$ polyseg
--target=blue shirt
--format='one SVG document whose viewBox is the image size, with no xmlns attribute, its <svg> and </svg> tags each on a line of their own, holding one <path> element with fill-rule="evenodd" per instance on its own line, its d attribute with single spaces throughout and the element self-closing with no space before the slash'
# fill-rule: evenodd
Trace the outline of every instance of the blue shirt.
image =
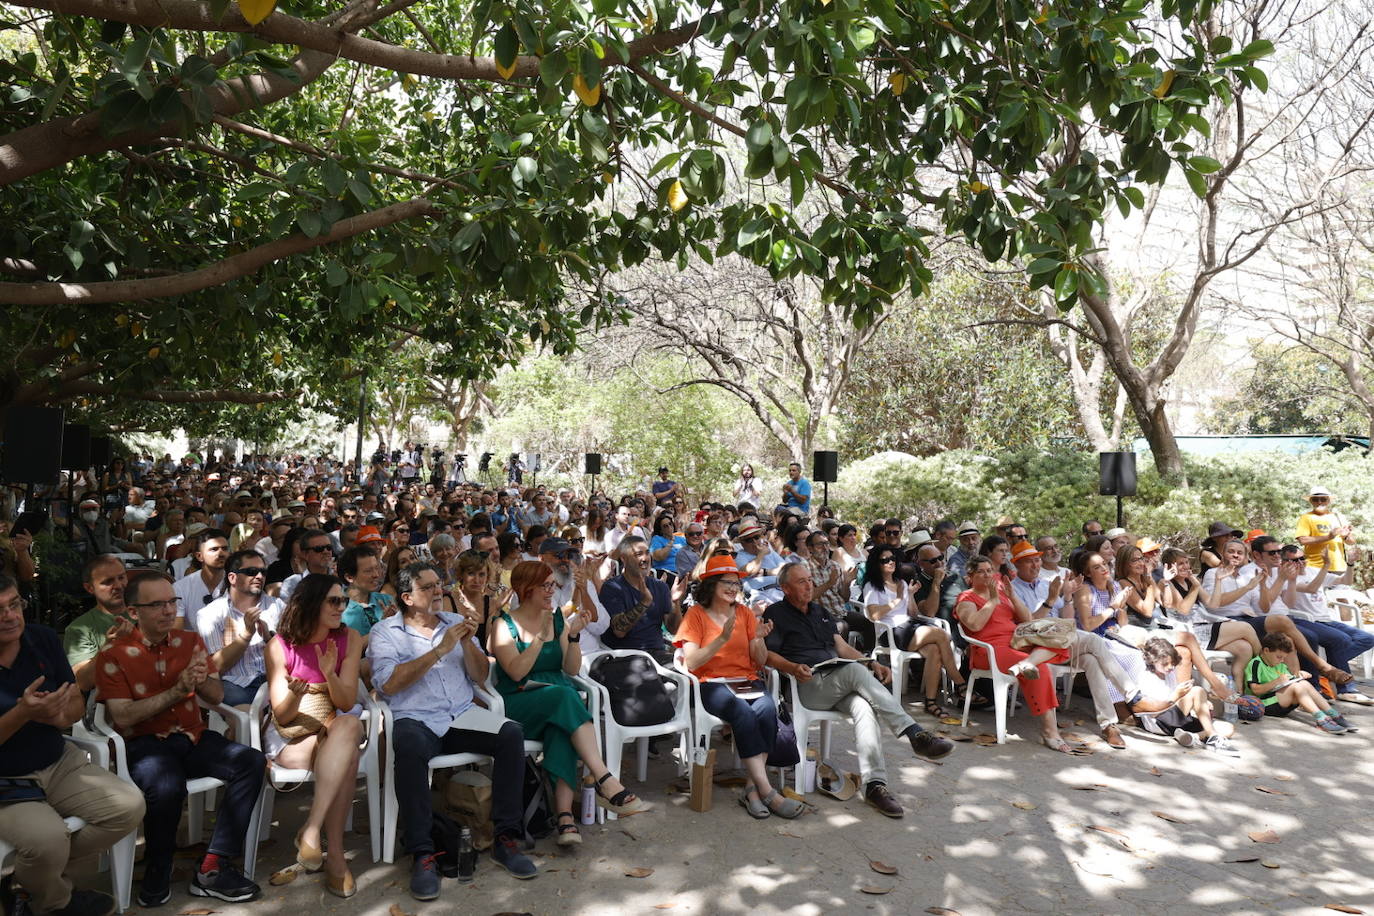
<svg viewBox="0 0 1374 916">
<path fill-rule="evenodd" d="M 665 547 L 671 547 L 670 552 L 663 560 L 654 560 L 651 567 L 655 570 L 676 573 L 677 569 L 676 560 L 679 550 L 686 546 L 685 537 L 678 535 L 669 538 L 659 535 L 654 535 L 650 543 L 651 552 L 659 550 Z"/>
<path fill-rule="evenodd" d="M 75 678 L 59 639 L 53 630 L 37 624 L 27 624 L 20 638 L 20 647 L 12 667 L 0 667 L 0 716 L 16 706 L 25 689 L 40 676 L 46 679 L 38 689 L 51 692 L 66 683 L 75 683 Z M 62 756 L 64 749 L 62 733 L 54 726 L 31 721 L 25 724 L 0 745 L 0 776 L 23 776 L 51 766 Z"/>
<path fill-rule="evenodd" d="M 764 556 L 760 574 L 743 580 L 745 586 L 754 592 L 772 588 L 778 583 L 775 571 L 785 564 L 786 560 L 770 548 Z M 752 554 L 741 548 L 736 555 L 736 563 L 738 568 L 742 570 L 755 559 L 756 555 Z"/>
<path fill-rule="evenodd" d="M 803 477 L 795 481 L 788 481 L 796 494 L 789 493 L 785 502 L 785 506 L 798 508 L 806 514 L 810 514 L 810 506 L 812 490 L 811 482 Z"/>
<path fill-rule="evenodd" d="M 442 657 L 422 676 L 408 687 L 392 695 L 384 690 L 397 665 L 415 660 L 438 644 L 447 628 L 462 623 L 462 616 L 440 611 L 434 633 L 426 637 L 405 625 L 404 615 L 397 613 L 372 625 L 367 654 L 373 664 L 373 682 L 389 704 L 396 719 L 415 719 L 441 737 L 448 731 L 452 721 L 473 705 L 472 683 L 467 671 L 461 645 Z"/>
<path fill-rule="evenodd" d="M 663 623 L 671 611 L 671 590 L 667 584 L 655 578 L 647 577 L 647 582 L 653 599 L 651 605 L 624 637 L 617 636 L 613 629 L 607 629 L 600 639 L 608 649 L 640 649 L 662 651 L 667 647 L 662 632 Z M 631 584 L 621 575 L 608 580 L 603 585 L 598 595 L 609 617 L 613 620 L 616 615 L 629 611 L 641 602 L 642 596 L 639 588 Z"/>
<path fill-rule="evenodd" d="M 366 638 L 374 626 L 387 616 L 388 611 L 395 603 L 395 598 L 383 592 L 371 592 L 368 604 L 362 604 L 350 598 L 342 616 L 342 622 L 356 631 Z"/>
</svg>

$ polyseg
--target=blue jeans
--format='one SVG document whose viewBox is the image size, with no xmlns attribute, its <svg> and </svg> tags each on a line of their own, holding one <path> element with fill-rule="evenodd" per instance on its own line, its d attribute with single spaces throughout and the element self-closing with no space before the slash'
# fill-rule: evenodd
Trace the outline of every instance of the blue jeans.
<svg viewBox="0 0 1374 916">
<path fill-rule="evenodd" d="M 393 740 L 395 781 L 402 841 L 407 853 L 419 856 L 433 853 L 431 783 L 428 766 L 431 759 L 442 754 L 471 753 L 492 757 L 492 818 L 495 835 L 518 838 L 523 835 L 523 813 L 522 794 L 525 768 L 523 731 L 516 721 L 506 721 L 497 734 L 467 729 L 450 729 L 440 737 L 418 720 L 402 718 L 395 721 Z"/>
<path fill-rule="evenodd" d="M 1374 634 L 1341 622 L 1331 621 L 1295 621 L 1300 630 L 1315 645 L 1320 645 L 1326 653 L 1327 660 L 1332 666 L 1349 673 L 1351 660 L 1374 647 Z M 1356 693 L 1357 689 L 1352 681 L 1336 687 L 1337 693 Z"/>
<path fill-rule="evenodd" d="M 187 781 L 192 778 L 215 777 L 227 783 L 218 807 L 212 836 L 206 852 L 234 859 L 242 854 L 252 811 L 257 801 L 265 773 L 266 761 L 262 751 L 229 740 L 207 728 L 196 742 L 180 733 L 161 738 L 149 734 L 127 741 L 128 764 L 133 781 L 144 793 L 146 808 L 144 827 L 146 846 L 145 861 L 170 868 L 175 850 L 175 835 L 187 794 Z"/>
<path fill-rule="evenodd" d="M 226 680 L 222 680 L 224 695 L 224 704 L 230 706 L 246 706 L 251 705 L 265 679 L 265 674 L 257 677 L 246 687 L 239 686 Z"/>
<path fill-rule="evenodd" d="M 720 683 L 702 682 L 701 687 L 702 706 L 711 714 L 726 721 L 731 727 L 737 752 L 741 760 L 769 753 L 773 747 L 777 731 L 777 711 L 772 697 L 767 693 L 749 700 L 738 696 L 727 685 Z"/>
</svg>

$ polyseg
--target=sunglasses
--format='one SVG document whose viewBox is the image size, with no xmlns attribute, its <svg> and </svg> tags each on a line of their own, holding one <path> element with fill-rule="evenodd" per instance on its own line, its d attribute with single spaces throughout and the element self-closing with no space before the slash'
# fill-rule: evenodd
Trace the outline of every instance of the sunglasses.
<svg viewBox="0 0 1374 916">
<path fill-rule="evenodd" d="M 330 552 L 330 548 L 327 544 L 303 548 L 304 552 L 321 553 Z"/>
<path fill-rule="evenodd" d="M 328 596 L 324 599 L 324 603 L 334 608 L 340 608 L 344 606 L 346 602 L 345 598 L 341 596 Z"/>
<path fill-rule="evenodd" d="M 266 570 L 265 567 L 252 567 L 250 568 L 241 568 L 235 571 L 235 574 L 252 578 L 261 575 L 265 575 Z"/>
</svg>

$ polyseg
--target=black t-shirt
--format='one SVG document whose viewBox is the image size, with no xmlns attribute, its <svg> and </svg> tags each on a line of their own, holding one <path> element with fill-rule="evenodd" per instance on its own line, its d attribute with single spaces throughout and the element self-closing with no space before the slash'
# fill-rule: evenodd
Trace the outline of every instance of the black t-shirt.
<svg viewBox="0 0 1374 916">
<path fill-rule="evenodd" d="M 834 640 L 838 632 L 834 621 L 819 604 L 813 601 L 805 614 L 783 600 L 769 606 L 762 616 L 773 623 L 773 630 L 766 638 L 766 648 L 790 661 L 811 666 L 838 656 Z"/>
<path fill-rule="evenodd" d="M 27 624 L 22 635 L 20 649 L 12 668 L 0 667 L 0 715 L 9 712 L 17 704 L 25 689 L 40 676 L 46 678 L 39 690 L 52 691 L 67 683 L 74 683 L 75 679 L 57 634 L 49 628 L 35 624 Z M 53 726 L 29 721 L 0 746 L 0 776 L 23 776 L 50 766 L 62 756 L 64 740 L 61 732 Z"/>
<path fill-rule="evenodd" d="M 294 574 L 294 570 L 289 559 L 283 558 L 279 558 L 267 567 L 265 580 L 265 584 L 271 584 L 285 581 L 289 577 Z"/>
</svg>

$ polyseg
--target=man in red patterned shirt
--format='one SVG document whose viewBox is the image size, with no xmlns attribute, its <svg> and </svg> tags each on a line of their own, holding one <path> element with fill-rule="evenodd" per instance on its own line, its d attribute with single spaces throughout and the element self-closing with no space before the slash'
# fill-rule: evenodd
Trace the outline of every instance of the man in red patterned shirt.
<svg viewBox="0 0 1374 916">
<path fill-rule="evenodd" d="M 142 908 L 160 906 L 169 900 L 176 830 L 187 794 L 187 779 L 211 776 L 227 783 L 210 843 L 189 888 L 191 894 L 234 902 L 251 900 L 261 891 L 232 861 L 242 853 L 251 812 L 259 794 L 266 764 L 262 753 L 207 729 L 195 697 L 214 703 L 221 702 L 224 690 L 199 634 L 175 628 L 178 599 L 171 583 L 158 573 L 144 573 L 130 578 L 125 591 L 126 606 L 136 615 L 137 630 L 112 642 L 96 659 L 96 687 L 115 727 L 126 740 L 130 774 L 145 796 L 145 873 L 137 902 Z"/>
</svg>

